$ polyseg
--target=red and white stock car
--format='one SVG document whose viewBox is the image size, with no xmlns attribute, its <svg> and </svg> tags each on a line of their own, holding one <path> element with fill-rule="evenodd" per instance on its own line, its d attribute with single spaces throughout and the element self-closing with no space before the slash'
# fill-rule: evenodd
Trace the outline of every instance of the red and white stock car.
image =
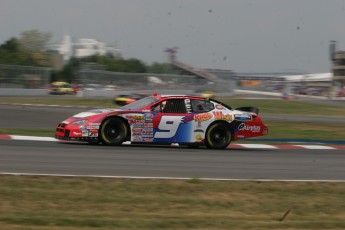
<svg viewBox="0 0 345 230">
<path fill-rule="evenodd" d="M 194 96 L 178 95 L 159 95 L 155 94 L 132 103 L 117 109 L 97 109 L 77 114 L 65 120 L 58 124 L 55 135 L 57 139 L 89 142 L 91 144 L 120 145 L 124 142 L 129 141 L 134 144 L 141 144 L 145 143 L 152 144 L 171 144 L 175 143 L 182 145 L 193 147 L 204 145 L 208 148 L 213 149 L 224 149 L 233 141 L 240 139 L 262 136 L 268 134 L 268 129 L 263 123 L 258 113 L 258 109 L 254 107 L 244 107 L 233 109 L 226 105 L 213 99 Z"/>
</svg>

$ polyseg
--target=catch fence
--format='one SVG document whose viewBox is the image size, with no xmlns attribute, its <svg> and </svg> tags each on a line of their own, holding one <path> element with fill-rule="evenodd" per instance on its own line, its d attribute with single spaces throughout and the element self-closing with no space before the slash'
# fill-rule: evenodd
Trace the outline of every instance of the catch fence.
<svg viewBox="0 0 345 230">
<path fill-rule="evenodd" d="M 6 65 L 0 65 L 0 88 L 33 89 L 41 89 L 45 88 L 49 82 L 51 74 L 51 68 L 37 67 L 26 66 Z"/>
</svg>

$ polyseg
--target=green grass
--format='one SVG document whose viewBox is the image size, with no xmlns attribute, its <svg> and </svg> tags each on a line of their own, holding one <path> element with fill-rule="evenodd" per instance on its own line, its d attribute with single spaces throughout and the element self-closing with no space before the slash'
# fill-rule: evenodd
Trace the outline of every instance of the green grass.
<svg viewBox="0 0 345 230">
<path fill-rule="evenodd" d="M 249 182 L 205 181 L 196 179 L 186 180 L 149 180 L 127 179 L 72 178 L 42 177 L 0 176 L 0 223 L 1 229 L 133 229 L 283 229 L 345 229 L 345 208 L 344 183 L 327 183 Z M 281 221 L 282 217 L 289 209 L 290 213 Z"/>
<path fill-rule="evenodd" d="M 294 139 L 319 140 L 336 140 L 345 141 L 345 127 L 342 125 L 330 123 L 324 124 L 320 123 L 306 122 L 295 122 L 277 121 L 273 121 L 269 120 L 264 122 L 266 126 L 268 126 L 269 131 L 269 135 L 263 137 L 260 139 L 269 138 Z"/>
<path fill-rule="evenodd" d="M 260 108 L 260 113 L 271 114 L 287 114 L 310 115 L 317 115 L 338 116 L 344 116 L 345 112 L 345 106 L 323 105 L 299 101 L 277 100 L 271 99 L 273 100 L 265 99 L 266 100 L 260 99 L 242 99 L 220 98 L 219 100 L 232 107 L 233 108 L 247 106 L 254 106 Z"/>
<path fill-rule="evenodd" d="M 100 108 L 107 107 L 118 107 L 113 103 L 112 99 L 96 98 L 89 99 L 83 98 L 60 95 L 59 96 L 37 97 L 0 97 L 0 103 L 5 103 L 12 104 L 10 103 L 25 104 L 39 104 L 54 105 L 71 106 L 75 106 L 100 107 Z"/>
</svg>

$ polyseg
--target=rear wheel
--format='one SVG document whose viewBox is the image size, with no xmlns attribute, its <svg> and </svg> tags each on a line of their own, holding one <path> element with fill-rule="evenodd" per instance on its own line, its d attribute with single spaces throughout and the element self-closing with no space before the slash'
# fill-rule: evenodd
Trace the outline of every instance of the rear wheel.
<svg viewBox="0 0 345 230">
<path fill-rule="evenodd" d="M 100 130 L 100 134 L 102 139 L 102 143 L 106 145 L 120 145 L 125 141 L 127 134 L 127 127 L 125 123 L 120 118 L 114 117 L 115 118 L 110 118 L 105 121 L 102 125 Z"/>
<path fill-rule="evenodd" d="M 230 144 L 231 140 L 231 130 L 225 125 L 221 123 L 216 123 L 212 125 L 211 125 L 208 130 L 206 134 L 206 141 L 205 143 L 207 148 L 214 149 L 224 149 Z"/>
</svg>

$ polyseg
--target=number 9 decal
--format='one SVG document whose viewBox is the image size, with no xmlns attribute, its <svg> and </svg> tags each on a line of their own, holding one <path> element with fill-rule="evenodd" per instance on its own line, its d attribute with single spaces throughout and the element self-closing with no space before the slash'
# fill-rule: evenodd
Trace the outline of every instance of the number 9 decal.
<svg viewBox="0 0 345 230">
<path fill-rule="evenodd" d="M 154 138 L 169 138 L 174 137 L 184 116 L 162 116 L 158 126 L 159 131 L 156 132 Z"/>
</svg>

